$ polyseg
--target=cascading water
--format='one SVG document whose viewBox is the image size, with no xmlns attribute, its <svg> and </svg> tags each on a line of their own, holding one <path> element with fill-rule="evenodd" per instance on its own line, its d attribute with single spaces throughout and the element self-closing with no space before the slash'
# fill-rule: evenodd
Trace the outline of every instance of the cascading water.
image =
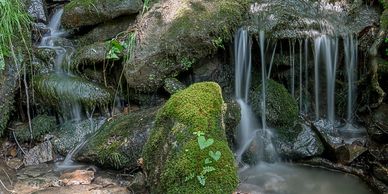
<svg viewBox="0 0 388 194">
<path fill-rule="evenodd" d="M 355 100 L 356 86 L 355 82 L 357 78 L 355 71 L 357 70 L 356 64 L 357 66 L 358 44 L 357 39 L 354 38 L 353 35 L 349 35 L 344 37 L 343 36 L 344 42 L 345 62 L 346 66 L 347 78 L 348 85 L 347 102 L 347 115 L 346 119 L 348 123 L 352 124 L 353 112 L 353 107 Z"/>
</svg>

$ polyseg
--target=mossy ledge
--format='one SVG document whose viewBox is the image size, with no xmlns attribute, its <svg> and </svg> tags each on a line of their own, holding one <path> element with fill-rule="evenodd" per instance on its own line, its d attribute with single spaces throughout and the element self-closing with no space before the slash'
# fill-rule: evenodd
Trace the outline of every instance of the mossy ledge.
<svg viewBox="0 0 388 194">
<path fill-rule="evenodd" d="M 195 83 L 184 90 L 180 91 L 173 95 L 165 105 L 159 110 L 154 127 L 143 151 L 144 166 L 148 176 L 148 182 L 151 187 L 151 193 L 194 193 L 198 194 L 205 193 L 231 193 L 236 189 L 238 182 L 237 171 L 233 155 L 228 146 L 223 123 L 224 105 L 221 93 L 221 89 L 218 84 L 211 82 Z M 211 165 L 217 170 L 206 174 L 206 183 L 203 187 L 195 177 L 189 180 L 184 179 L 192 174 L 198 175 L 201 171 L 210 150 L 219 150 L 222 154 L 221 158 L 216 162 Z M 197 136 L 192 133 L 198 131 L 205 132 L 205 137 L 214 139 L 214 143 L 210 146 L 202 150 L 198 147 Z"/>
</svg>

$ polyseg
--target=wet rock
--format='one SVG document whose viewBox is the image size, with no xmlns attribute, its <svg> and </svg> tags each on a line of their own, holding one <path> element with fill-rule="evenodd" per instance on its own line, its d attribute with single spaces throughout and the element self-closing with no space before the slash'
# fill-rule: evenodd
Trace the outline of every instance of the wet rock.
<svg viewBox="0 0 388 194">
<path fill-rule="evenodd" d="M 85 138 L 95 133 L 101 126 L 106 120 L 102 118 L 98 119 L 88 120 L 90 119 L 79 121 L 69 121 L 60 126 L 59 130 L 55 131 L 53 134 L 55 137 L 50 141 L 53 143 L 55 151 L 60 154 L 65 156 L 65 155 L 77 145 L 83 141 L 85 141 Z"/>
<path fill-rule="evenodd" d="M 387 121 L 388 113 L 388 104 L 382 104 L 378 109 L 374 111 L 372 118 L 372 121 L 369 128 L 368 129 L 368 133 L 369 135 L 374 141 L 385 144 L 388 144 L 388 119 Z"/>
<path fill-rule="evenodd" d="M 95 0 L 81 0 L 79 1 L 72 1 L 65 5 L 63 14 L 62 19 L 62 25 L 68 28 L 77 28 L 82 26 L 86 26 L 93 25 L 104 22 L 123 15 L 129 15 L 137 13 L 142 9 L 143 4 L 141 0 L 129 0 L 117 1 Z"/>
<path fill-rule="evenodd" d="M 40 23 L 40 22 L 38 23 L 32 23 L 31 29 L 32 33 L 32 38 L 33 42 L 37 43 L 41 41 L 42 37 L 50 31 L 50 30 L 44 23 Z"/>
<path fill-rule="evenodd" d="M 77 102 L 88 108 L 92 108 L 97 106 L 102 107 L 106 106 L 112 99 L 112 96 L 109 90 L 104 87 L 97 84 L 81 78 L 77 77 L 55 74 L 50 74 L 48 75 L 35 77 L 33 81 L 34 85 L 34 90 L 36 93 L 44 103 L 55 107 L 59 110 L 69 106 L 63 107 L 63 103 L 70 104 L 74 104 L 74 102 Z"/>
<path fill-rule="evenodd" d="M 363 146 L 358 145 L 354 144 L 348 145 L 350 144 L 346 144 L 341 146 L 336 149 L 336 157 L 338 162 L 345 164 L 349 164 L 358 157 L 362 154 L 367 151 L 367 150 L 368 149 Z"/>
<path fill-rule="evenodd" d="M 38 115 L 32 119 L 32 138 L 35 140 L 42 141 L 44 135 L 55 130 L 57 128 L 56 119 L 56 118 L 52 116 L 42 115 Z M 25 142 L 29 141 L 31 136 L 30 131 L 30 130 L 27 123 L 26 123 L 22 125 L 18 125 L 15 129 L 15 134 L 19 142 Z"/>
<path fill-rule="evenodd" d="M 159 111 L 154 126 L 143 150 L 144 169 L 147 174 L 147 181 L 153 193 L 231 193 L 236 189 L 238 181 L 234 157 L 228 146 L 224 129 L 223 117 L 225 109 L 221 93 L 221 89 L 219 85 L 213 82 L 204 82 L 194 84 L 183 90 L 173 95 Z M 218 173 L 206 173 L 206 185 L 198 184 L 198 179 L 194 176 L 200 176 L 201 170 L 197 167 L 202 167 L 205 163 L 206 157 Z M 199 135 L 205 138 L 204 142 L 199 147 L 198 140 L 198 136 L 192 133 L 200 131 L 205 135 Z M 221 154 L 212 159 L 208 158 L 211 150 Z"/>
<path fill-rule="evenodd" d="M 50 72 L 54 71 L 55 60 L 56 56 L 57 55 L 55 50 L 50 48 L 38 48 L 34 49 L 34 55 L 41 63 L 35 66 L 34 67 L 37 72 L 42 74 L 46 74 Z"/>
<path fill-rule="evenodd" d="M 28 12 L 33 19 L 38 22 L 41 22 L 46 23 L 47 21 L 47 11 L 45 6 L 45 2 L 42 0 L 24 0 L 28 8 Z"/>
<path fill-rule="evenodd" d="M 153 91 L 162 86 L 165 78 L 174 77 L 182 71 L 188 70 L 190 68 L 201 59 L 216 52 L 224 42 L 229 41 L 231 36 L 230 32 L 235 30 L 243 20 L 243 16 L 248 5 L 247 0 L 228 0 L 206 1 L 202 0 L 186 1 L 167 0 L 154 5 L 150 10 L 146 12 L 138 24 L 137 41 L 134 58 L 126 64 L 125 74 L 129 87 L 142 92 L 148 92 Z"/>
<path fill-rule="evenodd" d="M 227 109 L 226 110 L 224 122 L 225 122 L 225 129 L 226 135 L 229 145 L 229 146 L 232 150 L 236 148 L 237 132 L 241 117 L 241 111 L 240 107 L 236 101 L 234 100 L 227 100 L 225 101 Z"/>
<path fill-rule="evenodd" d="M 79 152 L 75 157 L 77 161 L 92 163 L 101 166 L 117 169 L 127 168 L 128 169 L 134 169 L 139 167 L 137 161 L 141 156 L 143 147 L 148 138 L 149 130 L 152 126 L 157 110 L 156 108 L 152 108 L 129 113 L 126 115 L 122 115 L 107 122 L 103 125 L 95 136 L 91 137 L 84 147 Z"/>
<path fill-rule="evenodd" d="M 269 126 L 275 129 L 277 134 L 286 136 L 290 136 L 293 131 L 289 129 L 293 129 L 296 123 L 297 124 L 299 112 L 296 100 L 294 99 L 284 86 L 278 83 L 273 80 L 268 80 L 266 86 L 266 110 L 265 115 Z M 252 109 L 257 115 L 261 115 L 261 104 L 262 98 L 261 92 L 262 88 L 260 84 L 259 86 L 255 88 L 250 94 L 251 103 Z M 299 133 L 294 133 L 295 135 Z"/>
<path fill-rule="evenodd" d="M 75 170 L 77 171 L 62 174 L 59 179 L 63 184 L 67 186 L 72 185 L 76 185 L 91 184 L 91 182 L 94 178 L 94 171 L 82 170 Z"/>
<path fill-rule="evenodd" d="M 125 17 L 120 17 L 116 19 L 108 21 L 98 25 L 89 32 L 81 37 L 80 40 L 83 44 L 90 44 L 98 42 L 102 42 L 114 38 L 118 34 L 134 27 L 135 21 L 135 17 L 133 16 L 123 16 Z"/>
<path fill-rule="evenodd" d="M 129 191 L 126 187 L 114 186 L 104 186 L 92 184 L 88 185 L 74 185 L 62 187 L 53 187 L 49 188 L 39 191 L 34 192 L 34 194 L 54 194 L 52 193 L 61 194 L 70 194 L 68 193 L 75 194 L 125 194 L 129 194 L 133 193 Z"/>
<path fill-rule="evenodd" d="M 96 43 L 82 47 L 76 51 L 71 67 L 71 69 L 75 69 L 81 65 L 87 65 L 85 66 L 103 63 L 106 59 L 106 55 L 109 49 L 107 43 L 103 42 L 98 42 L 100 43 Z"/>
<path fill-rule="evenodd" d="M 179 91 L 184 89 L 185 87 L 186 89 L 186 86 L 178 80 L 175 78 L 168 78 L 164 80 L 164 89 L 171 94 L 173 94 Z"/>
<path fill-rule="evenodd" d="M 46 141 L 36 146 L 27 152 L 28 153 L 24 156 L 24 160 L 23 161 L 26 166 L 33 165 L 35 165 L 46 162 L 53 161 L 55 156 L 54 157 L 53 147 L 50 141 Z"/>
<path fill-rule="evenodd" d="M 24 165 L 23 160 L 22 160 L 18 158 L 13 158 L 6 161 L 7 166 L 11 168 L 11 169 L 15 169 L 16 170 L 20 168 Z"/>
<path fill-rule="evenodd" d="M 315 156 L 318 156 L 322 154 L 324 150 L 324 148 L 321 142 L 317 136 L 310 127 L 304 124 L 299 124 L 295 127 L 301 127 L 302 129 L 299 134 L 293 139 L 276 138 L 274 141 L 275 146 L 277 151 L 280 156 L 285 158 L 290 159 L 298 160 L 308 158 Z"/>
<path fill-rule="evenodd" d="M 206 58 L 202 60 L 197 64 L 194 64 L 192 70 L 193 68 L 193 81 L 195 82 L 212 81 L 216 81 L 215 79 L 215 75 L 222 65 L 220 60 L 216 57 L 212 57 L 210 58 Z"/>
</svg>

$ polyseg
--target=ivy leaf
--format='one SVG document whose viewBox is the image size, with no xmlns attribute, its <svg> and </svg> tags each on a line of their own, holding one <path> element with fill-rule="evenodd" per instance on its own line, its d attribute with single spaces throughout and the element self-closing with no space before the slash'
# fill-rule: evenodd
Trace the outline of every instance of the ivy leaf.
<svg viewBox="0 0 388 194">
<path fill-rule="evenodd" d="M 186 182 L 194 178 L 195 174 L 194 176 L 194 173 L 190 173 L 189 175 L 185 177 L 185 182 Z"/>
<path fill-rule="evenodd" d="M 201 150 L 202 150 L 210 146 L 214 143 L 214 140 L 211 138 L 210 138 L 206 140 L 207 139 L 203 136 L 199 136 L 198 139 L 198 143 Z"/>
<path fill-rule="evenodd" d="M 193 134 L 198 136 L 199 137 L 204 135 L 206 133 L 199 131 L 195 132 L 193 132 Z"/>
<path fill-rule="evenodd" d="M 197 175 L 197 179 L 202 186 L 205 186 L 206 182 L 206 177 L 202 175 L 198 176 Z"/>
<path fill-rule="evenodd" d="M 201 175 L 204 175 L 208 173 L 216 170 L 214 167 L 210 166 L 207 166 L 203 167 L 203 169 L 201 173 Z"/>
<path fill-rule="evenodd" d="M 208 158 L 205 159 L 205 164 L 209 164 L 213 162 Z"/>
<path fill-rule="evenodd" d="M 215 160 L 216 161 L 218 161 L 219 160 L 221 156 L 221 152 L 220 151 L 216 151 L 215 154 L 213 151 L 209 151 L 209 156 Z"/>
</svg>

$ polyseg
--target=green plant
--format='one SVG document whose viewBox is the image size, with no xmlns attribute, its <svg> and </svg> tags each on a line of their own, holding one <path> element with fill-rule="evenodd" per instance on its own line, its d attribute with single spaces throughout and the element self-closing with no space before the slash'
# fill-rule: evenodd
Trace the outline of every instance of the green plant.
<svg viewBox="0 0 388 194">
<path fill-rule="evenodd" d="M 225 49 L 223 41 L 224 40 L 220 37 L 218 37 L 212 40 L 213 47 L 214 45 L 215 47 Z"/>
<path fill-rule="evenodd" d="M 114 60 L 118 60 L 120 59 L 120 55 L 124 54 L 124 60 L 126 61 L 130 60 L 135 47 L 136 41 L 136 34 L 137 33 L 133 32 L 125 35 L 125 37 L 119 37 L 120 34 L 116 37 L 109 41 L 108 42 L 109 49 L 106 55 L 106 59 Z"/>
<path fill-rule="evenodd" d="M 21 40 L 25 47 L 28 48 L 26 41 L 27 37 L 27 34 L 31 20 L 27 13 L 24 9 L 23 4 L 18 0 L 0 0 L 0 34 L 0 71 L 5 68 L 5 59 L 10 56 L 15 62 L 19 61 L 17 58 L 19 54 L 14 50 L 14 44 L 20 40 Z"/>
<path fill-rule="evenodd" d="M 192 68 L 192 66 L 195 62 L 195 60 L 194 59 L 190 59 L 186 57 L 183 57 L 180 61 L 181 65 L 183 66 L 185 70 L 188 70 L 191 66 Z"/>
<path fill-rule="evenodd" d="M 206 186 L 206 179 L 207 179 L 206 175 L 211 172 L 216 171 L 216 168 L 212 166 L 209 165 L 213 163 L 213 162 L 217 162 L 221 157 L 221 152 L 219 151 L 213 152 L 211 149 L 208 153 L 208 157 L 202 162 L 203 166 L 202 165 L 202 170 L 196 177 L 198 181 L 202 186 Z M 214 139 L 210 138 L 206 139 L 204 135 L 205 135 L 205 133 L 200 131 L 193 132 L 193 134 L 197 136 L 197 142 L 200 149 L 201 150 L 203 150 L 209 147 L 214 144 Z M 185 178 L 185 182 L 186 182 L 194 178 L 196 174 L 192 172 L 186 177 Z M 190 150 L 185 150 L 188 151 Z"/>
</svg>

